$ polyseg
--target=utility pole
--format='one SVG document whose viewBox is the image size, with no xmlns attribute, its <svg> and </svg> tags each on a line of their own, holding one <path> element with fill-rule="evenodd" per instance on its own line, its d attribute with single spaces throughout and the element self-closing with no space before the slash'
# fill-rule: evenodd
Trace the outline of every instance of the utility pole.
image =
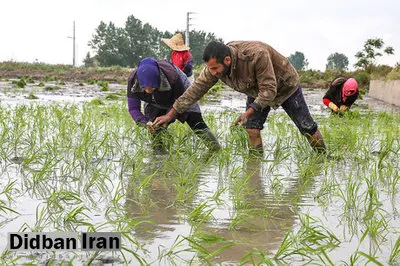
<svg viewBox="0 0 400 266">
<path fill-rule="evenodd" d="M 185 38 L 186 36 L 185 44 L 190 47 L 189 40 L 189 26 L 193 25 L 194 24 L 190 24 L 190 20 L 193 18 L 190 18 L 190 14 L 195 14 L 195 12 L 187 12 L 187 17 L 186 28 L 186 32 L 185 36 L 186 34 Z"/>
<path fill-rule="evenodd" d="M 75 47 L 76 49 L 75 41 L 76 37 L 75 39 L 75 21 L 73 21 L 73 35 L 72 37 L 68 37 L 68 38 L 72 38 L 73 40 L 73 67 L 77 66 L 76 65 L 75 56 Z"/>
</svg>

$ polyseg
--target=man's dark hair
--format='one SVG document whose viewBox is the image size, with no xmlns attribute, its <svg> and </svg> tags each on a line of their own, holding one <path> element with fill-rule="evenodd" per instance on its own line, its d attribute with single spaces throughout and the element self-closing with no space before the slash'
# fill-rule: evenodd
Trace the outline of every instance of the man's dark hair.
<svg viewBox="0 0 400 266">
<path fill-rule="evenodd" d="M 203 55 L 203 58 L 204 62 L 208 62 L 211 58 L 215 58 L 218 63 L 223 63 L 226 56 L 231 56 L 231 54 L 230 50 L 228 46 L 221 42 L 214 41 L 210 41 L 205 48 Z"/>
</svg>

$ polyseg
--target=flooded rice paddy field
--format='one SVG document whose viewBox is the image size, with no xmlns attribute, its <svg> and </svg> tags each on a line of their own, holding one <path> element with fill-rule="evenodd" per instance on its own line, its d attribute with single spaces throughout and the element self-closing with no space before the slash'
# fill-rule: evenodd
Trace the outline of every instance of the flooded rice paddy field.
<svg viewBox="0 0 400 266">
<path fill-rule="evenodd" d="M 174 122 L 162 136 L 167 152 L 152 149 L 150 136 L 147 129 L 134 124 L 127 111 L 124 85 L 110 84 L 110 91 L 101 91 L 97 85 L 68 83 L 55 90 L 46 89 L 33 84 L 18 89 L 9 81 L 0 81 L 0 245 L 2 265 L 28 263 L 47 264 L 140 265 L 166 265 L 207 264 L 220 265 L 260 264 L 275 265 L 279 264 L 302 265 L 309 263 L 320 265 L 400 264 L 399 183 L 400 117 L 398 108 L 364 96 L 345 117 L 332 116 L 322 104 L 323 90 L 303 90 L 312 114 L 318 123 L 328 148 L 327 155 L 316 155 L 281 108 L 271 112 L 263 130 L 264 154 L 261 158 L 248 155 L 246 134 L 242 128 L 232 127 L 233 121 L 244 108 L 245 98 L 241 94 L 228 90 L 201 103 L 206 122 L 221 142 L 222 150 L 215 154 L 209 152 L 205 144 L 195 137 L 187 125 Z M 123 248 L 122 252 L 10 252 L 6 251 L 7 233 L 16 231 L 65 232 L 110 231 L 123 233 Z M 27 99 L 30 94 L 38 97 L 33 100 Z M 50 88 L 57 84 L 44 84 Z"/>
</svg>

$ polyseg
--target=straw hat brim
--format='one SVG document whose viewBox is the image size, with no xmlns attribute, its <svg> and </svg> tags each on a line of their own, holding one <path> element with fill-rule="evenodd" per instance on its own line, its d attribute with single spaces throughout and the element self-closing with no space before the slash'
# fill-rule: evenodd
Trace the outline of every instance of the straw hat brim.
<svg viewBox="0 0 400 266">
<path fill-rule="evenodd" d="M 170 40 L 172 39 L 168 39 L 162 38 L 161 40 L 169 47 L 173 50 L 176 51 L 185 51 L 189 50 L 189 47 L 186 45 L 185 44 L 181 45 L 177 45 Z"/>
</svg>

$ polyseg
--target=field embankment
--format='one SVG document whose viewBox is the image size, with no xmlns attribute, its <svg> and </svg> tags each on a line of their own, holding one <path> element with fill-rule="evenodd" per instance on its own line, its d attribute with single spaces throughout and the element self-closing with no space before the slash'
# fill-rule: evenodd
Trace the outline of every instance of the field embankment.
<svg viewBox="0 0 400 266">
<path fill-rule="evenodd" d="M 70 81 L 79 82 L 83 82 L 89 79 L 107 81 L 115 83 L 123 83 L 127 81 L 129 75 L 132 70 L 131 68 L 125 68 L 117 66 L 111 67 L 98 67 L 94 68 L 80 67 L 75 68 L 69 65 L 51 65 L 39 63 L 32 64 L 13 62 L 2 62 L 0 65 L 0 78 L 9 78 L 30 77 L 34 79 L 44 80 L 48 79 Z"/>
<path fill-rule="evenodd" d="M 89 79 L 96 80 L 107 81 L 111 83 L 126 83 L 132 68 L 118 66 L 106 67 L 73 67 L 70 65 L 52 65 L 41 63 L 4 62 L 0 62 L 0 78 L 10 79 L 14 78 L 27 77 L 38 80 L 61 80 L 75 82 L 84 82 Z M 342 75 L 355 78 L 359 85 L 362 94 L 366 93 L 369 88 L 370 79 L 379 80 L 400 80 L 400 67 L 376 66 L 368 71 L 358 70 L 350 72 L 336 71 L 328 70 L 323 72 L 318 70 L 305 70 L 299 71 L 300 80 L 303 88 L 328 88 L 330 82 L 338 75 Z M 205 64 L 194 66 L 195 76 L 199 75 Z"/>
</svg>

